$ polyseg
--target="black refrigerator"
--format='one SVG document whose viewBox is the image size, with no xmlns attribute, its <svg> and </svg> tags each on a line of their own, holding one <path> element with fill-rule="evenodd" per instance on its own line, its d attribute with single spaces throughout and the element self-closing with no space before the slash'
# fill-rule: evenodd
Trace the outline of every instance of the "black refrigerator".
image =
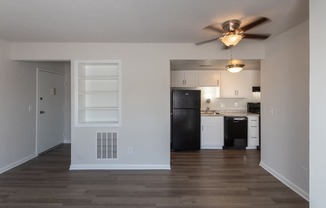
<svg viewBox="0 0 326 208">
<path fill-rule="evenodd" d="M 171 151 L 186 150 L 200 150 L 200 116 L 201 94 L 201 90 L 172 90 L 171 93 Z"/>
</svg>

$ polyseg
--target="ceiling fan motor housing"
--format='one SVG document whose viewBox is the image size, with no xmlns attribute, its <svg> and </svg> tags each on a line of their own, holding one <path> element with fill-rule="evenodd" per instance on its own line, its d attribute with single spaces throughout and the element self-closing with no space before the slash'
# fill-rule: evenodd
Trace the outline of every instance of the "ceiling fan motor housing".
<svg viewBox="0 0 326 208">
<path fill-rule="evenodd" d="M 235 30 L 239 29 L 241 22 L 238 20 L 232 19 L 234 20 L 231 20 L 227 21 L 222 24 L 222 27 L 225 32 L 231 31 L 235 31 Z"/>
</svg>

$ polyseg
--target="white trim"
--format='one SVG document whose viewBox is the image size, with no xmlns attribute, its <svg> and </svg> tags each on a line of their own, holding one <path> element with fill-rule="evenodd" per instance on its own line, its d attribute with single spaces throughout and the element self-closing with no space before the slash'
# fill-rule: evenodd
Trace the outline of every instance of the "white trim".
<svg viewBox="0 0 326 208">
<path fill-rule="evenodd" d="M 66 139 L 62 142 L 65 144 L 71 144 L 71 139 Z"/>
<path fill-rule="evenodd" d="M 257 148 L 257 146 L 247 146 L 246 149 L 249 150 L 256 150 Z"/>
<path fill-rule="evenodd" d="M 66 74 L 58 72 L 57 72 L 45 69 L 41 68 L 36 68 L 40 71 L 41 71 L 49 73 L 58 75 L 63 76 Z"/>
<path fill-rule="evenodd" d="M 38 156 L 35 154 L 32 155 L 28 156 L 11 164 L 8 165 L 0 169 L 0 174 L 1 174 L 7 171 L 20 165 Z"/>
<path fill-rule="evenodd" d="M 35 155 L 39 154 L 38 153 L 37 146 L 38 148 L 38 117 L 39 107 L 38 103 L 39 95 L 38 96 L 39 92 L 39 73 L 40 69 L 38 67 L 36 70 L 36 95 L 35 100 L 36 98 L 35 114 L 35 120 L 36 118 L 35 123 Z"/>
<path fill-rule="evenodd" d="M 200 146 L 202 147 L 200 148 L 204 150 L 205 149 L 223 149 L 223 147 L 222 146 L 210 145 L 209 145 Z"/>
<path fill-rule="evenodd" d="M 309 202 L 309 193 L 306 192 L 302 189 L 293 183 L 277 172 L 271 168 L 267 165 L 261 162 L 260 161 L 260 166 L 270 173 L 272 175 L 275 177 L 284 184 L 295 192 Z"/>
<path fill-rule="evenodd" d="M 124 164 L 126 165 L 120 164 L 113 165 L 103 164 L 79 164 L 81 165 L 75 164 L 77 165 L 72 165 L 70 166 L 70 170 L 171 170 L 171 169 L 170 165 L 155 165 L 137 164 Z"/>
</svg>

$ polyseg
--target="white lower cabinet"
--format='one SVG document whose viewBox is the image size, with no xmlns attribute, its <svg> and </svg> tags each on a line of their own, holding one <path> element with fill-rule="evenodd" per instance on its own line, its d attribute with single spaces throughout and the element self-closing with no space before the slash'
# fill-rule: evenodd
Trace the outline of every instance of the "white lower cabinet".
<svg viewBox="0 0 326 208">
<path fill-rule="evenodd" d="M 222 148 L 224 144 L 224 121 L 223 116 L 201 116 L 201 149 L 222 149 Z"/>
<path fill-rule="evenodd" d="M 247 149 L 256 149 L 259 144 L 259 116 L 257 115 L 248 115 L 248 140 Z"/>
</svg>

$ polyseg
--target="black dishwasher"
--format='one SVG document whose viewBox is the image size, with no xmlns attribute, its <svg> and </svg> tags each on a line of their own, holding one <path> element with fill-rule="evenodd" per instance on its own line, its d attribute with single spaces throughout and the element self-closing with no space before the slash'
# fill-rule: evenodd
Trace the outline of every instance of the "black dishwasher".
<svg viewBox="0 0 326 208">
<path fill-rule="evenodd" d="M 225 116 L 224 119 L 224 144 L 223 149 L 246 149 L 247 145 L 248 131 L 247 123 L 248 125 L 248 120 L 246 116 Z"/>
</svg>

